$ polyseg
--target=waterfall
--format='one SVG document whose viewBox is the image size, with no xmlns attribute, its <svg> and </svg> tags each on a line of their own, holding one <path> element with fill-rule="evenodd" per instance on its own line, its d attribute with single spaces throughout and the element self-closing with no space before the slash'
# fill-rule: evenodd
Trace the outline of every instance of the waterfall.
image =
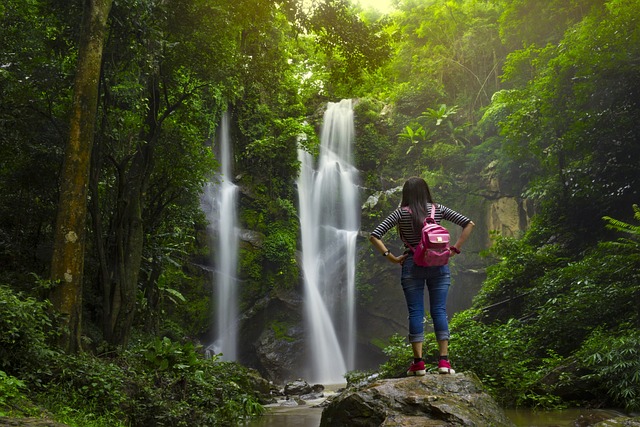
<svg viewBox="0 0 640 427">
<path fill-rule="evenodd" d="M 302 268 L 304 275 L 304 301 L 308 340 L 311 359 L 308 376 L 311 381 L 322 383 L 343 383 L 346 371 L 354 369 L 355 357 L 355 276 L 356 242 L 359 227 L 360 207 L 357 186 L 357 171 L 351 163 L 351 152 L 354 134 L 352 100 L 343 100 L 338 103 L 329 103 L 323 119 L 320 150 L 316 170 L 311 154 L 301 149 L 297 150 L 302 170 L 298 180 L 299 209 L 302 247 Z"/>
<path fill-rule="evenodd" d="M 215 315 L 215 335 L 213 344 L 207 348 L 208 353 L 222 353 L 222 360 L 233 361 L 237 360 L 238 314 L 238 297 L 236 276 L 238 260 L 238 232 L 236 207 L 237 187 L 232 181 L 232 150 L 229 132 L 229 116 L 226 112 L 222 119 L 217 137 L 219 145 L 219 159 L 221 166 L 219 173 L 205 186 L 202 202 L 202 206 L 209 222 L 209 233 L 212 239 L 212 249 L 215 253 L 213 258 L 214 268 L 213 272 Z"/>
</svg>

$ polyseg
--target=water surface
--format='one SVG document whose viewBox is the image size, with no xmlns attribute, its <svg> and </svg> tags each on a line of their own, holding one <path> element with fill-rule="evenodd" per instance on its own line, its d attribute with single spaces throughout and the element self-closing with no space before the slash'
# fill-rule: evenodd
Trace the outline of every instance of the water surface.
<svg viewBox="0 0 640 427">
<path fill-rule="evenodd" d="M 623 415 L 618 412 L 610 410 L 570 409 L 555 411 L 536 411 L 528 409 L 505 410 L 508 417 L 514 422 L 517 427 L 574 427 L 576 420 L 583 418 L 590 419 L 605 419 Z M 269 407 L 267 414 L 260 418 L 251 422 L 247 427 L 319 427 L 321 419 L 322 408 L 306 406 L 296 407 Z"/>
</svg>

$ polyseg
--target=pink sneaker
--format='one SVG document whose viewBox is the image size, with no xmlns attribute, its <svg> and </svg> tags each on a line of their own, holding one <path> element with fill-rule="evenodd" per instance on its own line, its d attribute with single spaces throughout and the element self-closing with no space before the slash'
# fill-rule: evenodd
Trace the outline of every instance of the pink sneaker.
<svg viewBox="0 0 640 427">
<path fill-rule="evenodd" d="M 441 359 L 443 360 L 439 360 L 438 367 L 438 372 L 441 374 L 455 374 L 455 370 L 451 368 L 450 362 L 447 360 Z"/>
<path fill-rule="evenodd" d="M 420 361 L 417 363 L 411 363 L 411 364 L 407 372 L 407 376 L 423 376 L 426 374 L 425 365 L 424 361 Z"/>
</svg>

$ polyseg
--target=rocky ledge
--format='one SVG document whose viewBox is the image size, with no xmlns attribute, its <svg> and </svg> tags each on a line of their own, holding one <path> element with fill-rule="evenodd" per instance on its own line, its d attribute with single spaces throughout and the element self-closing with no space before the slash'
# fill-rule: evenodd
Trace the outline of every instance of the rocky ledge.
<svg viewBox="0 0 640 427">
<path fill-rule="evenodd" d="M 347 389 L 330 402 L 322 414 L 321 427 L 355 426 L 411 426 L 415 427 L 428 426 L 481 426 L 510 427 L 514 425 L 490 395 L 485 392 L 480 381 L 475 375 L 468 373 L 462 373 L 451 375 L 428 374 L 422 377 L 411 377 L 399 379 L 389 379 L 375 380 L 363 386 Z"/>
</svg>

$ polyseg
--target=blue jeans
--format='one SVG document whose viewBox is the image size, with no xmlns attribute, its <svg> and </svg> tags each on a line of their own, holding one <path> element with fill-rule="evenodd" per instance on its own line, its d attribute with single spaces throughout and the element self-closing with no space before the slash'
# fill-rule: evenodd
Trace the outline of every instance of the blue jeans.
<svg viewBox="0 0 640 427">
<path fill-rule="evenodd" d="M 425 313 L 424 306 L 424 290 L 426 285 L 429 295 L 430 313 L 434 326 L 437 341 L 449 340 L 449 332 L 446 308 L 447 297 L 451 281 L 449 265 L 434 267 L 423 267 L 414 265 L 413 254 L 409 253 L 402 266 L 401 282 L 407 305 L 409 316 L 409 342 L 422 342 L 424 338 L 424 328 L 423 321 Z"/>
</svg>

